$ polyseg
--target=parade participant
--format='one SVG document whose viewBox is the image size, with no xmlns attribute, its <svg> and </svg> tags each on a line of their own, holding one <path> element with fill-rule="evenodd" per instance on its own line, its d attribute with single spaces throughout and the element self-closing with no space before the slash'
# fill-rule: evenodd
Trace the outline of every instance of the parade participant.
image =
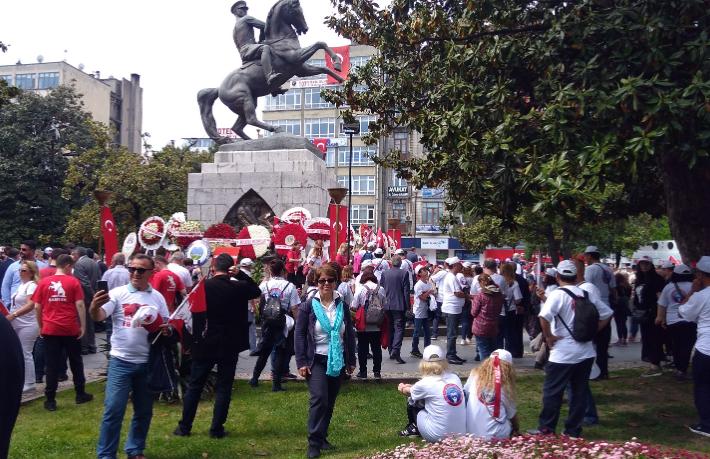
<svg viewBox="0 0 710 459">
<path fill-rule="evenodd" d="M 325 252 L 323 248 L 323 240 L 316 240 L 313 246 L 309 252 L 306 258 L 306 268 L 308 272 L 314 271 L 327 261 L 325 256 Z"/>
<path fill-rule="evenodd" d="M 56 395 L 59 374 L 67 357 L 72 372 L 77 404 L 85 403 L 93 399 L 92 395 L 85 392 L 85 380 L 80 340 L 86 329 L 86 319 L 83 289 L 79 281 L 71 274 L 74 261 L 70 255 L 62 254 L 57 260 L 57 270 L 55 274 L 41 280 L 31 299 L 36 306 L 36 314 L 40 331 L 44 341 L 44 356 L 46 364 L 45 410 L 56 411 Z"/>
<path fill-rule="evenodd" d="M 438 333 L 439 323 L 442 317 L 442 313 L 441 309 L 443 301 L 443 292 L 442 288 L 444 279 L 448 273 L 445 267 L 441 265 L 435 264 L 433 268 L 430 280 L 435 285 L 435 298 L 437 305 L 436 311 L 431 311 L 430 317 L 432 320 L 432 340 L 438 340 Z"/>
<path fill-rule="evenodd" d="M 467 403 L 466 418 L 467 433 L 489 440 L 494 439 L 506 439 L 518 433 L 519 427 L 516 404 L 516 376 L 513 364 L 513 357 L 507 350 L 499 349 L 492 352 L 490 356 L 482 361 L 480 367 L 472 369 L 469 377 L 464 387 Z"/>
<path fill-rule="evenodd" d="M 0 264 L 0 282 L 1 284 L 7 270 L 9 266 L 16 262 L 20 257 L 20 252 L 17 248 L 11 247 L 5 247 L 5 257 Z"/>
<path fill-rule="evenodd" d="M 21 261 L 31 261 L 35 262 L 40 270 L 47 267 L 47 263 L 35 257 L 36 242 L 33 240 L 24 240 L 20 246 L 20 258 L 10 263 L 6 270 L 2 280 L 1 295 L 3 304 L 8 305 L 11 303 L 11 298 L 15 293 L 21 282 L 19 274 L 20 265 Z"/>
<path fill-rule="evenodd" d="M 448 271 L 441 283 L 442 301 L 441 311 L 445 316 L 447 328 L 447 349 L 446 356 L 449 364 L 462 365 L 466 360 L 459 357 L 456 350 L 456 340 L 459 334 L 458 329 L 460 323 L 462 310 L 467 295 L 464 291 L 457 275 L 462 272 L 462 265 L 458 257 L 451 257 L 445 260 L 445 265 Z"/>
<path fill-rule="evenodd" d="M 33 357 L 33 350 L 35 342 L 39 334 L 38 323 L 36 319 L 34 304 L 30 299 L 37 287 L 39 276 L 37 265 L 31 261 L 23 261 L 19 269 L 21 283 L 16 292 L 12 296 L 11 303 L 8 309 L 10 313 L 7 317 L 21 342 L 25 365 L 25 380 L 23 392 L 33 391 L 35 387 L 35 363 Z"/>
<path fill-rule="evenodd" d="M 504 300 L 499 288 L 493 281 L 490 275 L 483 273 L 478 276 L 479 287 L 476 294 L 472 298 L 471 313 L 473 317 L 472 332 L 475 337 L 478 354 L 481 360 L 485 360 L 495 348 L 498 334 L 499 321 L 499 317 L 503 307 Z"/>
<path fill-rule="evenodd" d="M 518 317 L 524 314 L 522 303 L 523 296 L 520 285 L 516 278 L 515 270 L 516 264 L 512 262 L 506 262 L 501 265 L 500 273 L 504 280 L 502 285 L 499 286 L 504 298 L 504 308 L 501 314 L 501 323 L 499 328 L 497 344 L 499 348 L 504 348 L 517 358 L 522 357 L 523 352 L 522 345 L 522 322 Z"/>
<path fill-rule="evenodd" d="M 415 270 L 418 280 L 414 287 L 414 306 L 413 310 L 414 316 L 414 329 L 412 337 L 412 347 L 411 354 L 413 357 L 422 358 L 423 354 L 419 350 L 419 339 L 422 335 L 424 339 L 424 348 L 428 347 L 431 343 L 431 332 L 429 322 L 429 314 L 432 304 L 436 307 L 435 300 L 435 290 L 433 285 L 429 281 L 429 269 L 425 266 L 419 265 Z"/>
<path fill-rule="evenodd" d="M 373 252 L 374 258 L 372 259 L 372 263 L 374 267 L 374 273 L 378 280 L 381 280 L 383 272 L 390 269 L 391 265 L 388 261 L 384 259 L 384 251 L 382 248 L 378 248 Z"/>
<path fill-rule="evenodd" d="M 689 267 L 683 264 L 679 264 L 673 268 L 673 273 L 658 300 L 658 310 L 655 324 L 667 329 L 672 344 L 673 362 L 676 369 L 675 378 L 681 381 L 686 379 L 692 350 L 696 340 L 697 328 L 696 324 L 685 320 L 678 315 L 678 307 L 685 302 L 692 292 L 693 275 Z"/>
<path fill-rule="evenodd" d="M 674 272 L 674 264 L 670 261 L 666 260 L 661 263 L 659 268 L 657 269 L 657 273 L 664 279 L 666 283 L 671 282 L 671 278 Z"/>
<path fill-rule="evenodd" d="M 400 269 L 405 269 L 407 272 L 409 277 L 410 291 L 413 290 L 414 285 L 416 281 L 415 276 L 414 270 L 414 266 L 406 256 L 407 254 L 405 250 L 400 248 L 395 251 L 395 255 L 397 255 L 401 258 L 402 264 L 402 268 Z"/>
<path fill-rule="evenodd" d="M 381 379 L 382 348 L 381 345 L 381 325 L 365 323 L 364 330 L 357 330 L 357 351 L 359 367 L 359 371 L 356 376 L 358 379 L 367 379 L 367 366 L 368 350 L 371 352 L 373 360 L 373 374 L 376 379 Z M 355 312 L 362 308 L 367 308 L 370 306 L 382 308 L 386 301 L 386 294 L 384 288 L 377 284 L 377 279 L 372 272 L 369 271 L 362 274 L 360 282 L 356 287 L 355 294 L 350 309 Z"/>
<path fill-rule="evenodd" d="M 400 436 L 414 436 L 419 435 L 428 442 L 437 442 L 450 435 L 462 434 L 466 432 L 466 406 L 465 397 L 460 379 L 456 374 L 450 372 L 442 350 L 439 346 L 431 345 L 424 349 L 422 360 L 418 366 L 422 377 L 416 384 L 398 384 L 398 391 L 408 397 L 407 404 L 408 425 L 400 432 Z"/>
<path fill-rule="evenodd" d="M 184 284 L 179 276 L 167 268 L 168 262 L 163 256 L 155 256 L 153 259 L 155 266 L 153 275 L 150 280 L 151 286 L 156 290 L 161 293 L 165 300 L 169 311 L 171 314 L 179 304 L 180 300 L 177 296 L 179 294 L 180 298 L 184 298 L 187 294 Z"/>
<path fill-rule="evenodd" d="M 374 252 L 376 248 L 376 243 L 372 241 L 371 241 L 367 243 L 366 247 L 366 251 L 362 256 L 362 261 L 369 260 L 373 260 L 374 258 Z"/>
<path fill-rule="evenodd" d="M 301 268 L 302 261 L 302 251 L 300 242 L 296 240 L 293 243 L 290 250 L 286 253 L 286 260 L 285 267 L 287 274 L 287 280 L 299 288 L 303 285 L 302 266 Z"/>
<path fill-rule="evenodd" d="M 650 257 L 644 256 L 638 262 L 639 269 L 634 288 L 634 315 L 639 321 L 642 340 L 642 360 L 647 361 L 651 366 L 641 377 L 652 377 L 662 375 L 661 361 L 664 357 L 662 328 L 656 324 L 658 298 L 665 285 L 665 281 L 656 272 Z"/>
<path fill-rule="evenodd" d="M 335 262 L 339 264 L 341 267 L 345 266 L 349 264 L 348 256 L 347 251 L 348 253 L 348 243 L 343 241 L 340 245 L 337 251 Z"/>
<path fill-rule="evenodd" d="M 98 280 L 102 277 L 98 264 L 92 258 L 87 255 L 87 249 L 83 247 L 76 247 L 70 252 L 75 261 L 72 274 L 80 281 L 84 294 L 85 301 L 90 302 L 94 295 Z M 89 316 L 89 312 L 86 311 L 87 316 L 86 321 L 86 330 L 82 340 L 82 355 L 95 354 L 97 351 L 94 323 Z"/>
<path fill-rule="evenodd" d="M 56 260 L 60 255 L 68 253 L 62 249 L 52 249 L 48 262 L 48 266 L 44 268 L 40 269 L 39 274 L 40 279 L 56 274 Z"/>
<path fill-rule="evenodd" d="M 256 332 L 256 315 L 259 303 L 258 299 L 253 299 L 248 301 L 248 315 L 249 331 L 248 329 L 250 356 L 257 356 L 258 352 Z M 253 279 L 252 272 L 254 263 L 252 259 L 246 257 L 241 259 L 238 266 L 240 271 L 249 277 Z"/>
<path fill-rule="evenodd" d="M 112 257 L 111 264 L 109 268 L 102 276 L 101 280 L 107 282 L 109 291 L 117 287 L 127 285 L 130 281 L 130 276 L 126 267 L 126 258 L 124 254 L 119 252 L 114 254 Z"/>
<path fill-rule="evenodd" d="M 309 458 L 319 457 L 321 450 L 333 447 L 328 441 L 328 431 L 344 371 L 351 375 L 355 367 L 355 337 L 351 314 L 335 290 L 337 275 L 336 270 L 329 266 L 323 266 L 317 270 L 318 292 L 310 299 L 300 305 L 296 321 L 295 336 L 295 352 L 299 374 L 307 379 L 310 395 L 310 402 L 308 420 L 308 449 L 307 454 Z"/>
<path fill-rule="evenodd" d="M 628 330 L 627 323 L 630 312 L 629 306 L 632 290 L 627 274 L 624 272 L 620 271 L 615 274 L 616 289 L 616 300 L 612 305 L 614 312 L 614 320 L 616 325 L 618 340 L 615 344 L 623 346 L 627 345 L 628 341 Z"/>
<path fill-rule="evenodd" d="M 255 282 L 241 270 L 236 269 L 232 257 L 227 254 L 220 254 L 212 263 L 213 277 L 204 281 L 206 311 L 193 313 L 193 332 L 194 340 L 191 347 L 192 361 L 189 385 L 184 399 L 182 417 L 173 434 L 180 436 L 190 435 L 201 394 L 213 367 L 217 367 L 217 380 L 215 386 L 215 399 L 211 426 L 209 432 L 210 437 L 217 439 L 225 437 L 228 433 L 224 428 L 230 405 L 235 371 L 239 353 L 249 348 L 247 333 L 247 302 L 259 296 L 261 292 Z"/>
<path fill-rule="evenodd" d="M 415 247 L 411 247 L 407 253 L 406 256 L 409 261 L 413 264 L 419 262 L 420 258 L 416 252 L 416 248 Z"/>
<path fill-rule="evenodd" d="M 97 447 L 98 458 L 115 458 L 118 448 L 122 424 L 129 397 L 133 404 L 133 417 L 125 446 L 125 451 L 129 459 L 137 459 L 142 458 L 152 417 L 153 395 L 149 390 L 148 383 L 149 368 L 148 363 L 150 344 L 148 337 L 148 330 L 144 327 L 132 327 L 132 319 L 141 307 L 146 305 L 156 308 L 162 320 L 166 322 L 169 315 L 166 303 L 162 295 L 150 286 L 149 280 L 154 268 L 153 260 L 145 254 L 135 254 L 129 261 L 130 284 L 106 292 L 101 290 L 94 296 L 90 308 L 92 318 L 98 322 L 110 318 L 113 323 L 113 330 L 104 403 L 104 409 Z M 172 328 L 165 323 L 161 327 L 163 335 L 172 335 Z"/>
<path fill-rule="evenodd" d="M 689 427 L 692 432 L 710 438 L 710 256 L 702 256 L 696 265 L 696 272 L 695 291 L 685 303 L 679 306 L 679 316 L 683 319 L 697 324 L 697 340 L 694 347 L 695 351 L 692 364 L 693 370 L 694 392 L 694 399 L 700 422 Z"/>
<path fill-rule="evenodd" d="M 185 266 L 186 257 L 182 252 L 178 251 L 173 253 L 170 259 L 170 263 L 169 263 L 166 268 L 178 275 L 182 281 L 184 286 L 187 291 L 190 291 L 193 285 L 193 280 L 192 275 L 188 269 Z"/>
<path fill-rule="evenodd" d="M 468 345 L 473 344 L 471 340 L 472 336 L 471 332 L 472 328 L 471 305 L 471 293 L 474 276 L 472 265 L 470 262 L 464 262 L 462 271 L 458 277 L 462 286 L 462 290 L 466 295 L 461 317 L 461 338 L 458 345 Z"/>
<path fill-rule="evenodd" d="M 409 293 L 410 289 L 409 282 L 409 275 L 406 270 L 402 268 L 402 260 L 400 256 L 395 255 L 392 259 L 392 269 L 387 269 L 382 272 L 378 283 L 383 287 L 387 298 L 384 307 L 388 318 L 389 328 L 389 349 L 390 359 L 394 360 L 399 364 L 404 364 L 405 362 L 401 357 L 401 348 L 404 337 L 405 321 L 405 313 L 410 309 Z M 375 276 L 377 276 L 377 267 L 375 270 Z"/>
</svg>

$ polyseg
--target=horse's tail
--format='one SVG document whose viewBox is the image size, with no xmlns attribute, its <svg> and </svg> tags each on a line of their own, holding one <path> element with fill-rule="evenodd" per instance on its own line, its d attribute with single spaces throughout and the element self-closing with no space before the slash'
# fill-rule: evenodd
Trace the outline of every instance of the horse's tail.
<svg viewBox="0 0 710 459">
<path fill-rule="evenodd" d="M 213 105 L 219 94 L 219 90 L 216 88 L 206 88 L 198 91 L 197 99 L 200 110 L 201 117 L 204 129 L 208 135 L 212 140 L 219 141 L 221 138 L 217 130 L 216 123 L 213 113 Z"/>
</svg>

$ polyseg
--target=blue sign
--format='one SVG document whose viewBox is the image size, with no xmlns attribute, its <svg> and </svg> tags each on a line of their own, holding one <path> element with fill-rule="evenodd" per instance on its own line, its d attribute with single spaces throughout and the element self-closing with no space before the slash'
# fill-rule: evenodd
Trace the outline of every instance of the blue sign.
<svg viewBox="0 0 710 459">
<path fill-rule="evenodd" d="M 445 193 L 445 189 L 441 188 L 433 188 L 423 187 L 421 190 L 421 194 L 422 198 L 443 198 Z"/>
</svg>

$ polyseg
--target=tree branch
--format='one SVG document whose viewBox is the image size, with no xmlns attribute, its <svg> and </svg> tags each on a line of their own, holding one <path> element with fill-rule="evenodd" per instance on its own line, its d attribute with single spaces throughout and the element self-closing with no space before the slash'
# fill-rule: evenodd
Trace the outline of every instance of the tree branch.
<svg viewBox="0 0 710 459">
<path fill-rule="evenodd" d="M 520 28 L 508 28 L 486 31 L 461 37 L 434 37 L 424 38 L 414 43 L 420 44 L 426 42 L 438 42 L 453 41 L 458 43 L 467 42 L 471 42 L 483 37 L 498 35 L 513 35 L 521 33 L 536 32 L 542 32 L 550 29 L 550 24 L 538 24 Z"/>
</svg>

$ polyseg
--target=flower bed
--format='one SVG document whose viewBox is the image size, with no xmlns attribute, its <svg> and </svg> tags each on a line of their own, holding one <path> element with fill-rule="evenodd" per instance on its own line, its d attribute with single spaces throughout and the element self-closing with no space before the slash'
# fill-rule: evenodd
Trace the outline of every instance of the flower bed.
<svg viewBox="0 0 710 459">
<path fill-rule="evenodd" d="M 403 459 L 407 458 L 426 459 L 497 459 L 530 458 L 561 459 L 583 458 L 620 459 L 642 458 L 646 459 L 675 458 L 706 458 L 704 454 L 639 443 L 635 438 L 625 443 L 619 443 L 600 441 L 590 441 L 554 435 L 534 436 L 525 435 L 506 440 L 489 442 L 479 438 L 465 436 L 449 438 L 439 443 L 429 444 L 418 442 L 402 445 L 393 450 L 373 455 L 370 459 Z"/>
</svg>

